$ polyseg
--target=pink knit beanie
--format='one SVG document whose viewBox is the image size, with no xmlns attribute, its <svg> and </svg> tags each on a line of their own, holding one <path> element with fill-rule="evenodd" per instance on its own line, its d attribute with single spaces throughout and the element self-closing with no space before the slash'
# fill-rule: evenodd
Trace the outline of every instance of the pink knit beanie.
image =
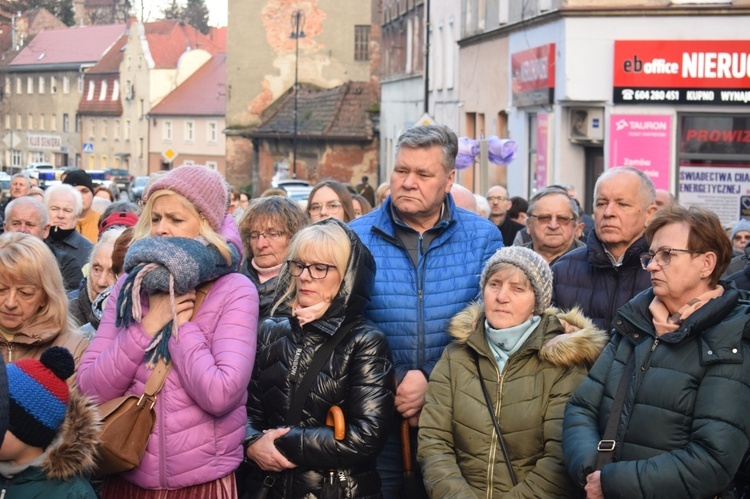
<svg viewBox="0 0 750 499">
<path fill-rule="evenodd" d="M 221 174 L 202 165 L 186 165 L 175 168 L 155 181 L 144 195 L 144 202 L 148 202 L 151 193 L 165 189 L 180 194 L 192 203 L 200 214 L 206 218 L 210 225 L 215 231 L 219 232 L 226 214 L 228 195 L 227 186 Z"/>
</svg>

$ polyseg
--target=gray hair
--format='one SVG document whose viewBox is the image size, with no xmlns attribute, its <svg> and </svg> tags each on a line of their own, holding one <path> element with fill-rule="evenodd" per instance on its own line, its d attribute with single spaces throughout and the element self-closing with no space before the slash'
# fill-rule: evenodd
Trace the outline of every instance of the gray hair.
<svg viewBox="0 0 750 499">
<path fill-rule="evenodd" d="M 555 194 L 564 196 L 568 202 L 572 212 L 574 220 L 579 220 L 579 206 L 575 199 L 568 195 L 566 188 L 562 186 L 552 185 L 539 190 L 530 198 L 527 213 L 529 215 L 533 214 L 539 200 L 546 196 Z"/>
<path fill-rule="evenodd" d="M 40 225 L 45 226 L 49 225 L 49 213 L 44 203 L 32 197 L 24 196 L 13 200 L 6 205 L 4 214 L 6 222 L 9 219 L 12 212 L 15 207 L 29 206 L 35 209 L 39 217 Z"/>
<path fill-rule="evenodd" d="M 654 204 L 656 195 L 655 187 L 652 181 L 643 171 L 631 166 L 622 166 L 624 167 L 611 168 L 602 173 L 596 182 L 594 190 L 594 196 L 596 199 L 600 183 L 604 179 L 616 174 L 627 172 L 637 175 L 641 183 L 641 189 L 639 189 L 639 194 L 642 200 L 644 209 Z"/>
<path fill-rule="evenodd" d="M 90 253 L 89 258 L 89 263 L 92 268 L 93 266 L 95 257 L 99 249 L 104 246 L 108 244 L 114 245 L 117 239 L 126 229 L 125 227 L 117 227 L 106 231 L 101 234 L 97 242 L 93 247 Z"/>
<path fill-rule="evenodd" d="M 424 149 L 436 146 L 441 147 L 443 154 L 442 164 L 447 174 L 455 169 L 455 162 L 458 151 L 458 139 L 455 133 L 448 127 L 444 125 L 426 125 L 413 127 L 403 132 L 399 137 L 396 146 L 396 154 L 398 154 L 401 148 Z"/>
<path fill-rule="evenodd" d="M 28 188 L 31 188 L 31 182 L 29 178 L 26 174 L 20 173 L 16 173 L 11 177 L 11 181 L 14 179 L 19 178 L 23 178 L 26 182 Z"/>
<path fill-rule="evenodd" d="M 79 191 L 69 184 L 58 184 L 45 189 L 44 200 L 45 205 L 49 208 L 50 200 L 54 193 L 58 193 L 67 194 L 73 197 L 74 200 L 75 212 L 76 217 L 81 216 L 83 203 L 82 197 Z"/>
</svg>

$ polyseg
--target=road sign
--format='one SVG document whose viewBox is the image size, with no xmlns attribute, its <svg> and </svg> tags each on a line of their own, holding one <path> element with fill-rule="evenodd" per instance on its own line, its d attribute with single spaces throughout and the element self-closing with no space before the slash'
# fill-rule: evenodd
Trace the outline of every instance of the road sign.
<svg viewBox="0 0 750 499">
<path fill-rule="evenodd" d="M 178 155 L 178 154 L 175 150 L 170 147 L 167 150 L 163 151 L 162 155 L 167 162 L 171 163 Z"/>
<path fill-rule="evenodd" d="M 3 143 L 10 148 L 16 148 L 22 140 L 18 137 L 18 134 L 6 134 L 4 138 L 3 139 Z"/>
<path fill-rule="evenodd" d="M 83 143 L 83 153 L 88 154 L 90 154 L 94 152 L 94 147 L 93 143 Z"/>
</svg>

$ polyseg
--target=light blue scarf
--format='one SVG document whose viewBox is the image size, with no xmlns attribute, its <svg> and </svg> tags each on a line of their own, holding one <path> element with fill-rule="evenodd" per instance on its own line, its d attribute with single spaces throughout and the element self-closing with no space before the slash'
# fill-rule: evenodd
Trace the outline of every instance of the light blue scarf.
<svg viewBox="0 0 750 499">
<path fill-rule="evenodd" d="M 541 316 L 532 316 L 531 318 L 519 325 L 503 329 L 495 329 L 485 319 L 485 326 L 487 341 L 493 353 L 500 372 L 502 372 L 509 357 L 521 347 L 540 323 Z"/>
</svg>

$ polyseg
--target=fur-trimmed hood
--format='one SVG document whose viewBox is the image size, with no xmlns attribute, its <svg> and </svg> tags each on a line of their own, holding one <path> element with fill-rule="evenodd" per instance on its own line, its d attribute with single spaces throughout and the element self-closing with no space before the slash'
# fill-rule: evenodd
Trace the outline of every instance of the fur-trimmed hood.
<svg viewBox="0 0 750 499">
<path fill-rule="evenodd" d="M 577 306 L 568 312 L 564 312 L 556 308 L 548 308 L 542 315 L 542 320 L 537 328 L 547 325 L 537 356 L 553 365 L 564 367 L 574 365 L 592 365 L 599 355 L 608 341 L 608 337 L 606 333 L 596 327 L 592 320 L 586 317 Z M 481 335 L 482 341 L 486 343 L 484 336 L 484 327 L 485 316 L 483 303 L 475 301 L 451 319 L 448 330 L 458 343 L 467 344 L 473 343 L 468 339 L 474 334 Z"/>
<path fill-rule="evenodd" d="M 98 457 L 98 449 L 100 441 L 100 420 L 98 411 L 88 398 L 79 393 L 77 389 L 71 390 L 65 418 L 55 439 L 45 453 L 45 457 L 40 466 L 45 475 L 51 479 L 66 480 L 77 475 L 87 476 L 94 470 Z"/>
</svg>

